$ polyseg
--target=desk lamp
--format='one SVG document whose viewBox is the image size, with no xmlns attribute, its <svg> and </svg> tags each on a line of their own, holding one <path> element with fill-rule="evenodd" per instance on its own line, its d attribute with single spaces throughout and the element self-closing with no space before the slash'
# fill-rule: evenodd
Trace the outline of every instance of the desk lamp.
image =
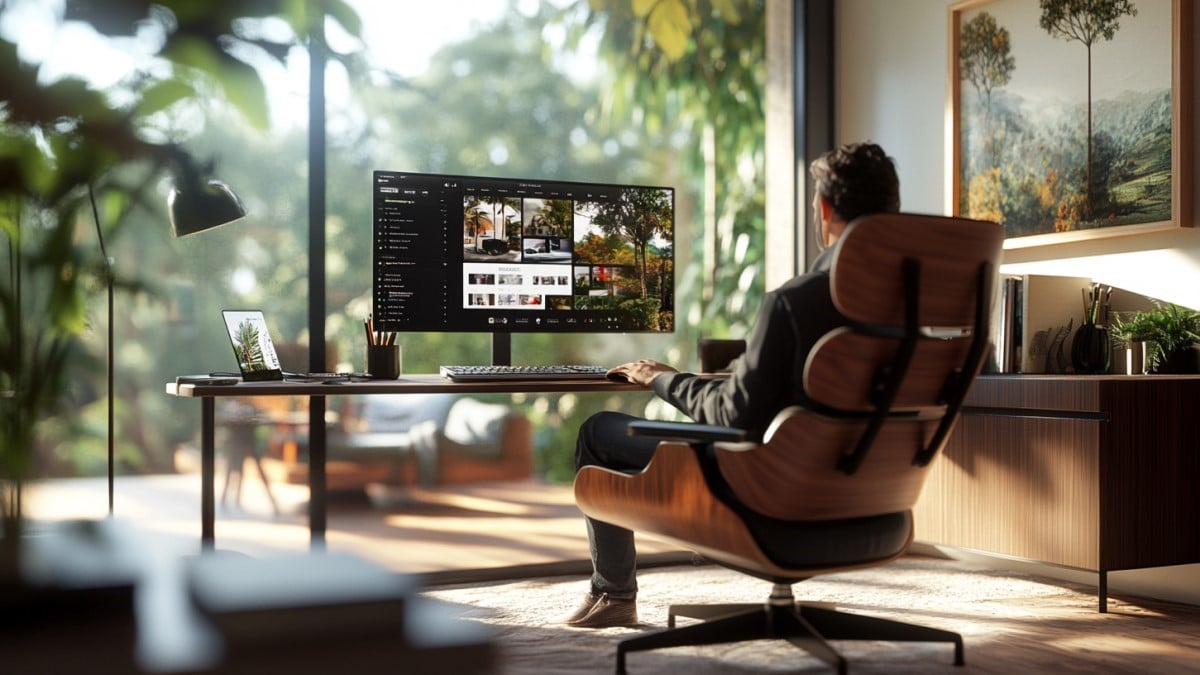
<svg viewBox="0 0 1200 675">
<path fill-rule="evenodd" d="M 177 186 L 172 189 L 167 200 L 169 218 L 176 238 L 210 229 L 241 219 L 246 215 L 246 210 L 241 200 L 227 184 L 216 180 L 210 180 L 203 185 L 191 180 L 192 187 L 185 190 Z M 89 194 L 102 254 L 106 265 L 107 306 L 108 318 L 107 353 L 107 424 L 108 496 L 109 516 L 113 515 L 114 505 L 115 451 L 114 402 L 114 340 L 112 260 L 108 256 L 105 246 L 94 195 L 89 185 Z"/>
<path fill-rule="evenodd" d="M 168 208 L 170 221 L 176 237 L 181 237 L 214 228 L 243 218 L 246 214 L 246 210 L 241 200 L 227 184 L 216 180 L 209 180 L 206 184 L 194 186 L 184 190 L 177 186 L 173 188 L 168 197 Z"/>
</svg>

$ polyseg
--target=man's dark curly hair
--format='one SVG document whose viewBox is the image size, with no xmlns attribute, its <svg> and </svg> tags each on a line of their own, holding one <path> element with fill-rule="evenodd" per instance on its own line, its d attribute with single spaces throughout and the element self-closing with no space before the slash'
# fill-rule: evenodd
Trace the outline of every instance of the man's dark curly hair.
<svg viewBox="0 0 1200 675">
<path fill-rule="evenodd" d="M 882 212 L 898 212 L 900 207 L 899 182 L 893 161 L 879 145 L 868 142 L 843 145 L 824 154 L 812 163 L 810 170 L 818 194 L 828 200 L 834 212 L 847 224 L 860 216 Z"/>
</svg>

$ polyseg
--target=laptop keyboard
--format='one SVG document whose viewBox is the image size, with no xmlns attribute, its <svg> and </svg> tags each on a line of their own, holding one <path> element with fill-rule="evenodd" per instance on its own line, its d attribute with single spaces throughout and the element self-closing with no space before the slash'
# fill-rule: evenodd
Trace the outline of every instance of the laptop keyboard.
<svg viewBox="0 0 1200 675">
<path fill-rule="evenodd" d="M 552 380 L 575 379 L 604 379 L 608 370 L 606 367 L 594 365 L 552 365 L 530 366 L 499 366 L 495 365 L 473 366 L 452 366 L 442 365 L 439 370 L 442 376 L 454 381 L 509 380 Z"/>
</svg>

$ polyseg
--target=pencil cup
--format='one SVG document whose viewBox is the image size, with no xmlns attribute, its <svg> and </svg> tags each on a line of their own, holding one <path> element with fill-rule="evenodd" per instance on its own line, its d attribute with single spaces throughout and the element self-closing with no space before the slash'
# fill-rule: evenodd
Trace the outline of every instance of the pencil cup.
<svg viewBox="0 0 1200 675">
<path fill-rule="evenodd" d="M 398 379 L 401 372 L 401 358 L 400 345 L 367 345 L 366 372 L 374 379 Z"/>
</svg>

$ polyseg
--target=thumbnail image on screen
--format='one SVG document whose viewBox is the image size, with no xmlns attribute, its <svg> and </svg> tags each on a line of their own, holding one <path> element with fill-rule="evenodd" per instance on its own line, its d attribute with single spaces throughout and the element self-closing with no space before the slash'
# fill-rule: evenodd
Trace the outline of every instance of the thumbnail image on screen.
<svg viewBox="0 0 1200 675">
<path fill-rule="evenodd" d="M 669 332 L 674 330 L 674 189 L 661 187 L 375 171 L 373 178 L 373 296 L 375 325 L 383 330 L 417 331 L 544 332 Z"/>
</svg>

